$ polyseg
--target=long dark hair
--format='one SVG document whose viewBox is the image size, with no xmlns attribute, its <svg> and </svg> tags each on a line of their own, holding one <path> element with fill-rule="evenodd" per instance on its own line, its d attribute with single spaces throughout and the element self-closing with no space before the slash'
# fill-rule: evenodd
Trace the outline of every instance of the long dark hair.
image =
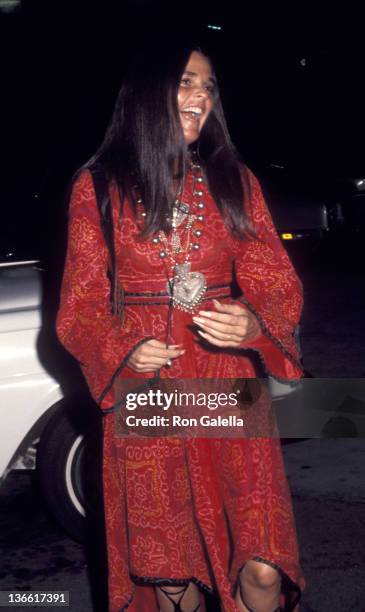
<svg viewBox="0 0 365 612">
<path fill-rule="evenodd" d="M 143 235 L 148 236 L 161 229 L 168 230 L 167 219 L 174 196 L 173 190 L 174 180 L 183 176 L 191 155 L 191 148 L 198 146 L 195 152 L 206 173 L 210 190 L 230 230 L 239 237 L 249 234 L 250 229 L 244 210 L 244 203 L 249 194 L 249 186 L 246 168 L 241 162 L 229 134 L 217 86 L 215 90 L 215 104 L 204 125 L 198 141 L 190 147 L 186 145 L 178 111 L 177 96 L 180 80 L 191 53 L 196 50 L 209 58 L 197 45 L 189 43 L 182 45 L 176 42 L 168 46 L 168 52 L 157 45 L 135 57 L 124 77 L 112 118 L 100 148 L 84 167 L 102 167 L 108 181 L 114 181 L 119 189 L 122 203 L 126 196 L 135 207 L 138 199 L 142 199 L 146 214 Z"/>
</svg>

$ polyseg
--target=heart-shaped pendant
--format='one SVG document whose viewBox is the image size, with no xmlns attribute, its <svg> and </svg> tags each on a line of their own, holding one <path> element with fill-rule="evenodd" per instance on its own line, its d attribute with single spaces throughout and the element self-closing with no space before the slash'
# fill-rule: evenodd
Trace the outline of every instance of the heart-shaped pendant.
<svg viewBox="0 0 365 612">
<path fill-rule="evenodd" d="M 177 264 L 174 269 L 174 277 L 168 284 L 168 290 L 172 294 L 173 306 L 178 308 L 187 312 L 192 312 L 195 308 L 201 304 L 207 287 L 205 275 L 199 272 L 191 272 L 191 263 L 184 263 L 182 264 Z"/>
</svg>

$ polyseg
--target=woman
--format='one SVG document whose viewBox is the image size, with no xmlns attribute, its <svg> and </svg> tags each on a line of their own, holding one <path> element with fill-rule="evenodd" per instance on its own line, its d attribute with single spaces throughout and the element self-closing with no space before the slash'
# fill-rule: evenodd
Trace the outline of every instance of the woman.
<svg viewBox="0 0 365 612">
<path fill-rule="evenodd" d="M 122 379 L 141 378 L 251 378 L 257 375 L 248 349 L 258 351 L 267 371 L 281 379 L 292 380 L 302 376 L 293 334 L 301 309 L 301 286 L 273 227 L 256 178 L 239 160 L 228 133 L 211 62 L 199 49 L 174 46 L 162 63 L 152 52 L 137 61 L 126 76 L 104 142 L 94 158 L 80 171 L 74 182 L 70 205 L 69 240 L 58 321 L 59 339 L 79 361 L 94 398 L 104 411 L 104 495 L 109 566 L 110 610 L 141 612 L 205 611 L 203 592 L 216 592 L 223 612 L 243 611 L 266 612 L 295 609 L 302 585 L 292 511 L 278 440 L 267 438 L 229 438 L 119 437 L 115 434 L 113 408 L 118 399 L 116 390 Z M 91 171 L 106 177 L 112 221 L 104 216 L 102 230 Z M 230 293 L 233 265 L 242 296 L 234 300 Z M 106 225 L 113 240 L 106 247 Z M 118 306 L 123 306 L 123 317 L 118 316 Z"/>
</svg>

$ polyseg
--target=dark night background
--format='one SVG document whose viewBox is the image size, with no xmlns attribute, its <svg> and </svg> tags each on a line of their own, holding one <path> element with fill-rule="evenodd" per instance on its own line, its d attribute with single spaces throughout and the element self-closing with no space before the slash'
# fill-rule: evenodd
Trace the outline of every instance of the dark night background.
<svg viewBox="0 0 365 612">
<path fill-rule="evenodd" d="M 365 282 L 362 262 L 365 224 L 365 195 L 353 201 L 347 187 L 350 180 L 365 178 L 365 98 L 363 85 L 365 72 L 365 40 L 360 9 L 348 2 L 339 4 L 299 2 L 289 4 L 233 1 L 188 3 L 141 0 L 87 3 L 82 1 L 34 0 L 13 1 L 0 0 L 1 106 L 0 259 L 13 251 L 18 257 L 40 257 L 46 269 L 45 282 L 47 299 L 42 307 L 46 333 L 53 326 L 66 238 L 66 190 L 73 172 L 92 155 L 104 135 L 128 59 L 135 50 L 169 34 L 182 31 L 196 39 L 213 57 L 232 138 L 244 159 L 261 180 L 269 199 L 276 186 L 269 169 L 272 163 L 285 166 L 288 192 L 296 194 L 294 200 L 317 198 L 331 204 L 344 203 L 345 219 L 322 240 L 307 240 L 287 245 L 304 285 L 305 303 L 301 332 L 305 368 L 315 377 L 346 378 L 365 377 L 364 352 Z M 363 477 L 364 439 L 310 440 L 284 447 L 308 589 L 304 595 L 302 612 L 365 612 L 363 577 L 364 481 Z M 4 560 L 0 581 L 21 588 L 70 588 L 77 611 L 91 610 L 89 555 L 52 522 L 25 474 L 11 474 L 1 494 Z M 222 30 L 207 29 L 208 24 L 222 26 Z M 105 609 L 96 605 L 95 612 Z"/>
<path fill-rule="evenodd" d="M 292 3 L 290 7 L 277 3 L 271 8 L 259 3 L 230 2 L 220 3 L 196 3 L 190 6 L 171 2 L 128 1 L 96 3 L 24 0 L 12 12 L 0 12 L 0 31 L 2 66 L 1 127 L 2 175 L 0 189 L 2 213 L 2 242 L 12 247 L 49 250 L 49 237 L 59 233 L 64 214 L 63 198 L 68 180 L 79 165 L 91 155 L 101 140 L 110 116 L 128 58 L 139 47 L 153 44 L 153 38 L 180 31 L 192 36 L 212 54 L 218 74 L 228 121 L 234 141 L 243 157 L 259 176 L 270 162 L 283 162 L 298 175 L 303 188 L 319 177 L 357 176 L 364 172 L 364 99 L 362 84 L 365 67 L 360 15 L 347 4 L 339 8 Z M 219 24 L 223 30 L 208 30 L 207 24 Z"/>
</svg>

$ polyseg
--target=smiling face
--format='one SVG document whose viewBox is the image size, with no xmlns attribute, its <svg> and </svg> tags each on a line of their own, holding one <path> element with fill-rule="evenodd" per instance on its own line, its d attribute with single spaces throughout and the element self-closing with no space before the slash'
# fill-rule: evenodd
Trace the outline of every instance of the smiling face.
<svg viewBox="0 0 365 612">
<path fill-rule="evenodd" d="M 205 56 L 195 50 L 190 57 L 180 81 L 177 100 L 180 117 L 186 143 L 191 144 L 199 138 L 199 134 L 213 107 L 214 103 L 215 81 L 213 77 L 211 64 Z"/>
</svg>

